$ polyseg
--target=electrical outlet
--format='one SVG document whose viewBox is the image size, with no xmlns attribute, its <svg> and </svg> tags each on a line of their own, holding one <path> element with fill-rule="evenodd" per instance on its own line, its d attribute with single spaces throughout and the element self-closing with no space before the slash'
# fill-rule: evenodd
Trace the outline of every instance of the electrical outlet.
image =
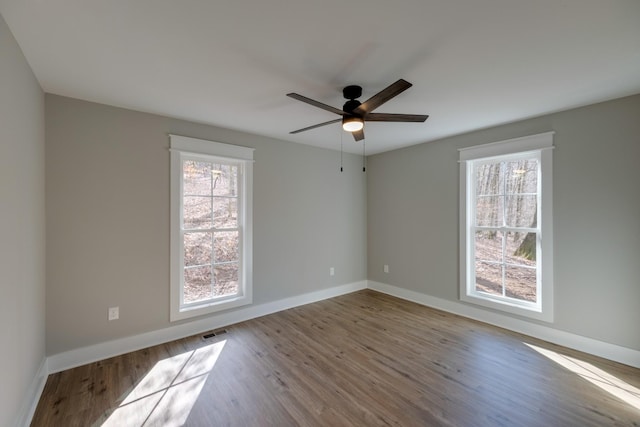
<svg viewBox="0 0 640 427">
<path fill-rule="evenodd" d="M 119 319 L 119 307 L 110 307 L 108 310 L 108 320 L 110 321 Z"/>
<path fill-rule="evenodd" d="M 389 273 L 389 267 L 388 265 L 384 265 L 383 269 L 384 273 Z"/>
<path fill-rule="evenodd" d="M 329 270 L 330 276 L 334 276 L 335 275 L 335 271 L 334 267 L 330 267 L 330 272 Z"/>
</svg>

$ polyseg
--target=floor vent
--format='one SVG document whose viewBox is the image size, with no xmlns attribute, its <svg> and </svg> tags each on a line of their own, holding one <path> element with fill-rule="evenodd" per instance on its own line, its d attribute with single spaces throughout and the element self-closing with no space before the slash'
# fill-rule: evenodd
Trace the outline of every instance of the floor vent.
<svg viewBox="0 0 640 427">
<path fill-rule="evenodd" d="M 212 338 L 216 336 L 222 335 L 227 333 L 229 332 L 225 329 L 221 329 L 219 330 L 215 330 L 203 335 L 202 338 L 204 339 L 208 339 Z"/>
</svg>

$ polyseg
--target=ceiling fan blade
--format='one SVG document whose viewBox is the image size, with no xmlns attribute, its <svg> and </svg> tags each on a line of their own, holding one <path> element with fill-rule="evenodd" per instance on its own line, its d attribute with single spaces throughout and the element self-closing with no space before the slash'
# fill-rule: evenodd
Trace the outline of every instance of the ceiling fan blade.
<svg viewBox="0 0 640 427">
<path fill-rule="evenodd" d="M 400 79 L 381 91 L 374 95 L 355 109 L 354 112 L 358 114 L 365 115 L 370 113 L 384 103 L 412 86 L 412 84 L 402 79 Z"/>
<path fill-rule="evenodd" d="M 290 93 L 286 95 L 292 98 L 306 103 L 322 109 L 336 114 L 343 115 L 344 111 L 314 100 L 298 94 L 294 93 Z"/>
<path fill-rule="evenodd" d="M 363 129 L 360 129 L 362 130 L 352 132 L 355 141 L 359 141 L 364 139 L 365 138 Z"/>
<path fill-rule="evenodd" d="M 290 134 L 295 134 L 313 129 L 327 125 L 339 122 L 343 119 L 335 119 L 330 121 L 314 125 L 300 129 L 290 132 Z"/>
<path fill-rule="evenodd" d="M 430 116 L 426 115 L 404 114 L 373 113 L 366 115 L 365 120 L 366 121 L 391 122 L 424 122 Z"/>
</svg>

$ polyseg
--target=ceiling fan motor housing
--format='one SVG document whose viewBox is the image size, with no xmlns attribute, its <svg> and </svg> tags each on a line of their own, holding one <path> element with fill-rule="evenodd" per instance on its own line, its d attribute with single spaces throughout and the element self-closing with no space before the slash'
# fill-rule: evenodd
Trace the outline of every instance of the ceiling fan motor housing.
<svg viewBox="0 0 640 427">
<path fill-rule="evenodd" d="M 357 100 L 351 99 L 344 104 L 343 109 L 346 113 L 348 113 L 352 114 L 354 109 L 355 109 L 362 104 Z"/>
</svg>

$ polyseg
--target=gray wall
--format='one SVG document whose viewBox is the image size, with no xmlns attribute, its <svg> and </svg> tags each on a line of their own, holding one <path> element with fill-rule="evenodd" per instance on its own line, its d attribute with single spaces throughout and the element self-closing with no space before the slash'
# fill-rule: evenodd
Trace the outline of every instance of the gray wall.
<svg viewBox="0 0 640 427">
<path fill-rule="evenodd" d="M 459 205 L 458 148 L 555 130 L 554 171 L 554 192 L 555 320 L 551 327 L 640 351 L 640 309 L 640 190 L 640 95 L 629 97 L 475 132 L 373 156 L 368 159 L 368 279 L 453 301 L 458 301 L 458 211 Z M 390 273 L 383 273 L 383 264 L 389 264 Z"/>
<path fill-rule="evenodd" d="M 361 156 L 345 155 L 345 172 L 339 173 L 339 152 L 305 146 L 193 123 L 48 94 L 46 98 L 47 262 L 47 354 L 51 355 L 89 345 L 172 326 L 169 322 L 169 166 L 168 133 L 206 139 L 255 148 L 254 186 L 254 303 L 258 304 L 366 279 L 366 178 L 361 169 Z M 107 322 L 107 307 L 120 306 L 120 320 Z M 335 276 L 329 277 L 329 267 L 335 267 Z"/>
<path fill-rule="evenodd" d="M 44 171 L 45 144 L 44 129 L 44 95 L 21 51 L 4 20 L 0 15 L 0 254 L 0 340 L 2 347 L 0 354 L 0 426 L 16 425 L 23 415 L 37 381 L 36 374 L 45 356 L 45 194 Z"/>
</svg>

